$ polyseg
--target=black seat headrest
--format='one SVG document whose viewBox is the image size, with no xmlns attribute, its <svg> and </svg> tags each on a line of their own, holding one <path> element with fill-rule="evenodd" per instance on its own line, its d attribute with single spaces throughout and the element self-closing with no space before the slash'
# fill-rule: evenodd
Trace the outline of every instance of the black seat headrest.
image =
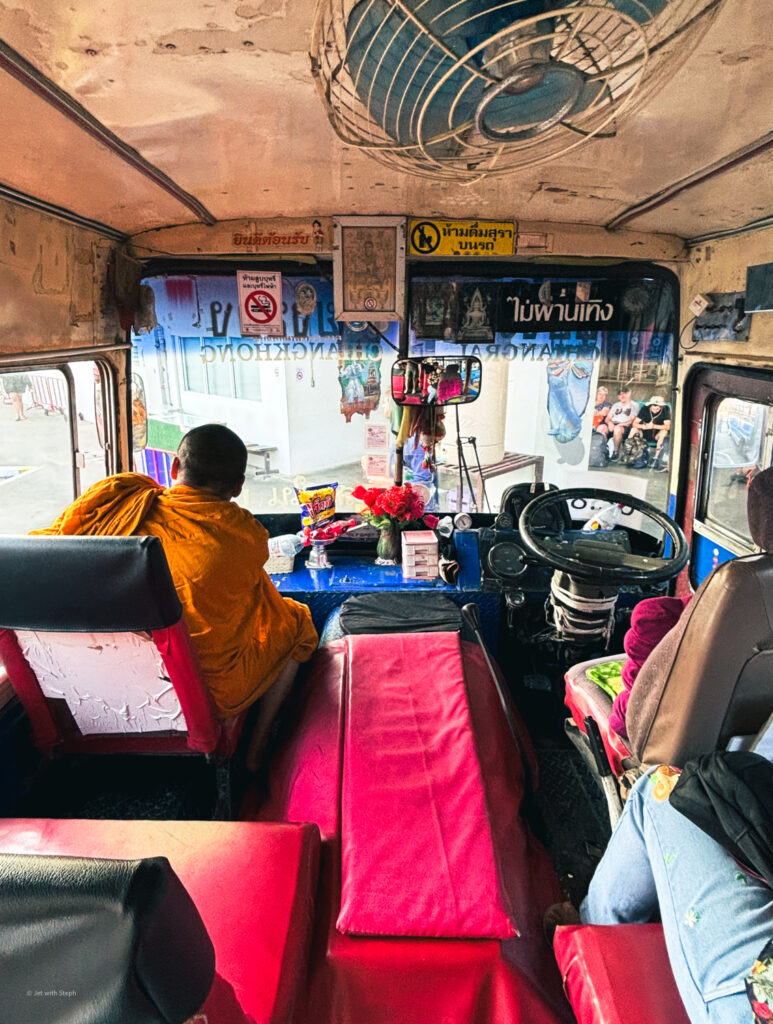
<svg viewBox="0 0 773 1024">
<path fill-rule="evenodd" d="M 395 593 L 384 592 L 372 594 L 357 594 L 346 599 L 341 607 L 340 623 L 343 634 L 392 633 L 450 631 L 461 631 L 464 625 L 459 607 L 445 595 L 429 593 Z"/>
<path fill-rule="evenodd" d="M 182 1024 L 203 1005 L 213 982 L 216 956 L 209 936 L 192 899 L 164 857 L 132 861 L 11 854 L 0 854 L 0 1003 L 3 1020 L 31 1024 Z"/>
<path fill-rule="evenodd" d="M 182 608 L 176 593 L 161 541 L 157 537 L 23 536 L 0 538 L 0 628 L 58 631 L 119 632 L 161 629 L 174 624 L 181 618 Z"/>
<path fill-rule="evenodd" d="M 754 542 L 763 552 L 773 552 L 773 467 L 769 467 L 753 477 L 748 487 L 747 498 L 747 517 L 750 533 Z"/>
</svg>

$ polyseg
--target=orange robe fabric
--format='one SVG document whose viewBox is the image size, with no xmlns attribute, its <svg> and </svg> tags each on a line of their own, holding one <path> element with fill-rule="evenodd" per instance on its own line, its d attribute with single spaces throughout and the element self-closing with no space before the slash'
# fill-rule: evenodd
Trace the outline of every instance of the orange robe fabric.
<svg viewBox="0 0 773 1024">
<path fill-rule="evenodd" d="M 166 490 L 144 474 L 126 473 L 107 478 L 90 487 L 46 529 L 31 531 L 36 534 L 153 535 L 161 540 L 189 630 L 207 682 L 221 716 L 228 717 L 246 708 L 269 688 L 290 658 L 307 662 L 319 643 L 308 606 L 281 597 L 263 567 L 268 559 L 268 533 L 245 508 L 206 492 L 180 484 Z"/>
</svg>

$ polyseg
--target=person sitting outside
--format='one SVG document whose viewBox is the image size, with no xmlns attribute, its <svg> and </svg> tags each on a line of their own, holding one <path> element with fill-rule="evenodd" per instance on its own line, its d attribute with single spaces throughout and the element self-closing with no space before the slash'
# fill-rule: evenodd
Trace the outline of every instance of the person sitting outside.
<svg viewBox="0 0 773 1024">
<path fill-rule="evenodd" d="M 607 431 L 599 431 L 600 427 L 605 424 L 606 419 L 611 409 L 611 404 L 608 399 L 608 388 L 601 386 L 597 390 L 593 415 L 593 428 L 594 432 L 598 432 L 607 433 Z"/>
<path fill-rule="evenodd" d="M 654 395 L 638 413 L 630 430 L 629 436 L 633 437 L 639 434 L 643 435 L 647 441 L 654 439 L 656 443 L 656 450 L 652 465 L 654 469 L 663 471 L 667 468 L 662 454 L 664 445 L 669 436 L 671 424 L 671 412 L 670 407 L 661 396 Z"/>
<path fill-rule="evenodd" d="M 597 431 L 607 436 L 612 436 L 613 444 L 613 451 L 610 458 L 613 462 L 619 458 L 620 446 L 627 436 L 639 410 L 638 403 L 632 400 L 630 390 L 622 389 L 618 392 L 616 404 L 612 405 L 604 422 L 599 425 Z"/>
<path fill-rule="evenodd" d="M 190 635 L 219 715 L 224 719 L 241 712 L 260 698 L 257 719 L 247 758 L 248 769 L 256 770 L 263 754 L 273 719 L 292 686 L 300 664 L 310 659 L 319 641 L 307 606 L 282 597 L 263 568 L 268 558 L 268 533 L 252 514 L 231 501 L 240 494 L 245 478 L 248 451 L 239 437 L 225 426 L 212 424 L 196 427 L 183 437 L 171 466 L 172 487 L 166 489 L 147 476 L 135 473 L 120 473 L 97 482 L 67 507 L 50 527 L 32 533 L 60 535 L 152 535 L 161 540 Z"/>
</svg>

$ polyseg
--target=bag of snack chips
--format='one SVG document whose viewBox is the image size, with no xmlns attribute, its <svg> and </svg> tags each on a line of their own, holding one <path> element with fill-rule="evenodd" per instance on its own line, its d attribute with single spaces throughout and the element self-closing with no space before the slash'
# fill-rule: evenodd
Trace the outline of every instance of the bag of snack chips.
<svg viewBox="0 0 773 1024">
<path fill-rule="evenodd" d="M 316 528 L 330 520 L 335 516 L 336 493 L 338 482 L 299 489 L 295 488 L 296 495 L 301 506 L 301 521 L 303 527 Z"/>
</svg>

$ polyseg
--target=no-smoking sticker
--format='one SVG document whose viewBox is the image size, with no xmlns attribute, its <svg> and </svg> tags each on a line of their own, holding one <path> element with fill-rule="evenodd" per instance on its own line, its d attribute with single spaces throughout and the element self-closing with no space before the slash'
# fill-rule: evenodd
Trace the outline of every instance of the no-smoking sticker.
<svg viewBox="0 0 773 1024">
<path fill-rule="evenodd" d="M 262 290 L 254 290 L 248 295 L 245 301 L 245 312 L 247 317 L 253 322 L 260 325 L 264 325 L 271 322 L 275 317 L 277 310 L 277 305 L 273 297 L 269 292 Z"/>
<path fill-rule="evenodd" d="M 281 336 L 285 333 L 282 318 L 282 283 L 281 274 L 277 272 L 239 271 L 237 277 L 239 296 L 240 326 L 242 336 Z"/>
</svg>

